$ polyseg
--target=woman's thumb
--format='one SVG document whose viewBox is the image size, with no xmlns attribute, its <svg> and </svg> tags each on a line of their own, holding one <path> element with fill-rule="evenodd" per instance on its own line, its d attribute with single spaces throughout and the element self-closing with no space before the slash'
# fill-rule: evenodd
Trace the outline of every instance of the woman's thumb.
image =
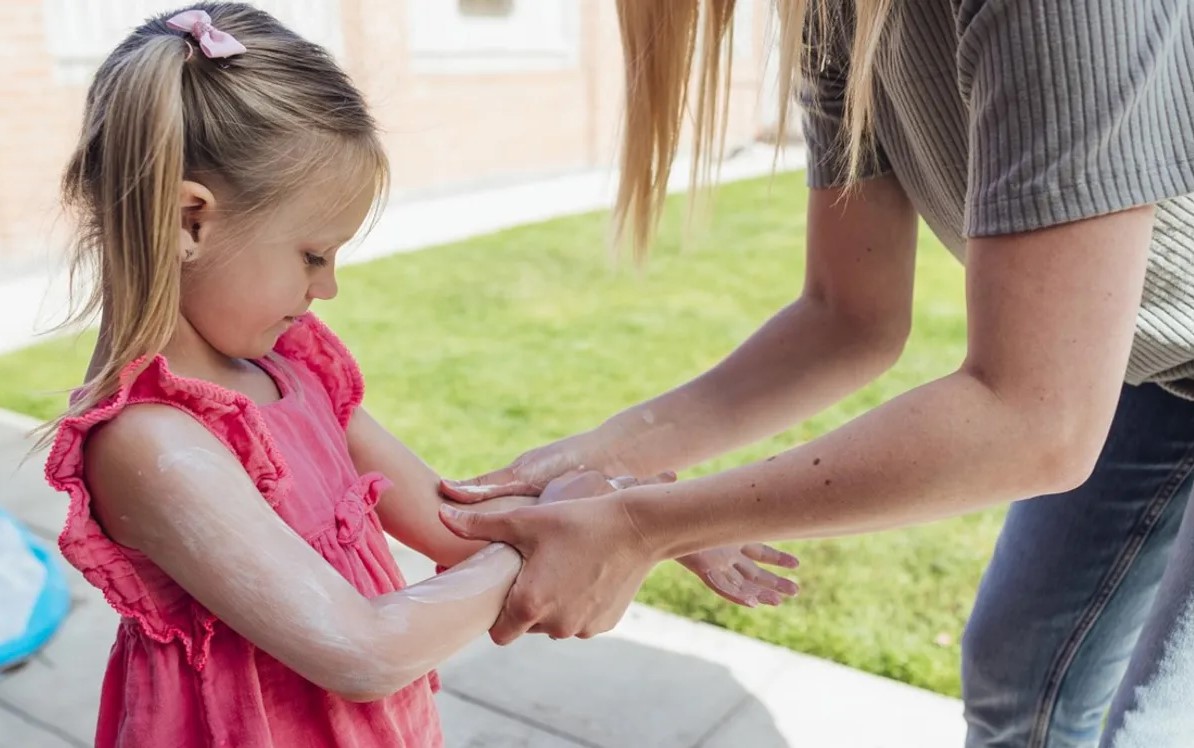
<svg viewBox="0 0 1194 748">
<path fill-rule="evenodd" d="M 440 507 L 439 514 L 441 521 L 451 532 L 464 539 L 477 540 L 504 541 L 502 534 L 503 523 L 497 520 L 500 513 L 484 513 L 461 510 L 445 504 Z"/>
</svg>

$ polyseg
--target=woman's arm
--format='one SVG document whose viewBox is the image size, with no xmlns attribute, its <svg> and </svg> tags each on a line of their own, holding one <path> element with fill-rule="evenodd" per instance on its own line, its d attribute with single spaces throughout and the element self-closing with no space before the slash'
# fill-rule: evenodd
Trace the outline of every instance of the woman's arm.
<svg viewBox="0 0 1194 748">
<path fill-rule="evenodd" d="M 632 488 L 607 497 L 487 515 L 445 513 L 445 521 L 467 536 L 509 542 L 521 551 L 526 563 L 491 634 L 498 641 L 510 641 L 533 624 L 555 636 L 596 633 L 615 624 L 651 566 L 661 559 L 721 544 L 759 538 L 806 538 L 864 532 L 940 518 L 1011 500 L 1068 489 L 1085 481 L 1108 434 L 1131 345 L 1151 237 L 1153 209 L 1145 207 L 1029 233 L 971 240 L 967 253 L 969 355 L 960 371 L 897 398 L 825 436 L 770 459 L 716 475 L 670 485 Z M 583 598 L 568 591 L 585 590 Z"/>
<path fill-rule="evenodd" d="M 490 627 L 521 564 L 517 553 L 507 546 L 490 546 L 455 568 L 421 584 L 372 599 L 365 598 L 269 507 L 234 456 L 204 427 L 185 414 L 169 406 L 141 405 L 132 407 L 92 437 L 87 447 L 87 479 L 94 513 L 114 541 L 143 552 L 200 603 L 238 633 L 315 684 L 349 699 L 365 701 L 383 697 L 410 683 Z"/>
<path fill-rule="evenodd" d="M 360 407 L 350 421 L 348 429 L 350 451 L 359 472 L 380 471 L 395 483 L 380 497 L 378 512 L 383 526 L 389 534 L 444 566 L 452 567 L 488 545 L 487 541 L 465 540 L 448 530 L 439 519 L 438 511 L 441 506 L 460 506 L 441 498 L 437 491 L 438 478 L 431 469 Z M 794 569 L 798 562 L 795 557 L 759 543 L 748 543 L 707 554 L 694 554 L 678 560 L 717 593 L 736 603 L 753 606 L 759 603 L 777 604 L 798 591 L 796 584 L 762 568 L 765 563 Z M 504 496 L 474 505 L 476 511 L 489 512 L 595 494 L 585 490 L 583 481 L 555 481 L 537 499 L 520 496 Z M 656 476 L 633 483 L 670 482 L 676 478 L 673 474 Z M 612 490 L 603 477 L 600 482 L 604 493 Z"/>
<path fill-rule="evenodd" d="M 910 328 L 917 227 L 917 216 L 894 177 L 883 177 L 860 184 L 856 193 L 843 194 L 842 189 L 810 190 L 808 213 L 808 250 L 804 292 L 795 302 L 781 310 L 717 366 L 678 388 L 615 416 L 605 427 L 621 445 L 619 456 L 633 475 L 685 468 L 775 433 L 813 415 L 874 380 L 895 363 L 903 349 Z"/>
<path fill-rule="evenodd" d="M 398 439 L 379 423 L 362 407 L 357 407 L 347 427 L 349 450 L 357 470 L 361 473 L 377 471 L 389 478 L 394 484 L 380 496 L 377 511 L 383 527 L 388 534 L 443 566 L 453 566 L 482 549 L 487 543 L 462 540 L 446 529 L 438 519 L 439 508 L 446 502 L 437 489 L 441 478 Z M 495 511 L 534 504 L 535 498 L 520 496 L 507 496 L 477 505 L 477 511 Z"/>
<path fill-rule="evenodd" d="M 968 248 L 967 287 L 969 325 L 967 358 L 960 371 L 901 396 L 838 430 L 768 461 L 674 488 L 692 507 L 667 499 L 671 486 L 626 492 L 639 527 L 668 548 L 702 547 L 771 529 L 768 537 L 807 538 L 865 532 L 931 520 L 1013 500 L 1071 489 L 1087 480 L 1109 431 L 1131 347 L 1153 226 L 1151 206 L 1023 234 L 971 240 Z M 702 508 L 718 518 L 714 523 L 691 521 Z"/>
<path fill-rule="evenodd" d="M 662 395 L 617 414 L 596 429 L 528 453 L 507 468 L 444 489 L 453 498 L 465 503 L 514 491 L 534 492 L 559 474 L 583 465 L 612 474 L 648 475 L 668 470 L 679 470 L 780 431 L 824 409 L 879 376 L 899 358 L 910 328 L 917 225 L 917 216 L 895 177 L 886 176 L 862 182 L 853 193 L 837 189 L 813 189 L 809 197 L 805 286 L 800 298 L 780 311 L 713 369 Z"/>
</svg>

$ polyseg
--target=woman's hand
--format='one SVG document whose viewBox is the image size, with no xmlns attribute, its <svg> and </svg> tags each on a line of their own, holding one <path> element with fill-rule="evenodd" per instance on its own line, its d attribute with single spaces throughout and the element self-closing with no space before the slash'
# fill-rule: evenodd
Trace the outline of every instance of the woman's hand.
<svg viewBox="0 0 1194 748">
<path fill-rule="evenodd" d="M 767 564 L 795 570 L 799 564 L 798 558 L 763 543 L 750 543 L 743 545 L 733 545 L 701 551 L 677 558 L 677 562 L 697 576 L 711 590 L 733 603 L 753 608 L 760 603 L 779 606 L 786 597 L 792 597 L 799 592 L 798 584 L 764 569 L 759 564 Z M 540 504 L 570 499 L 600 496 L 618 489 L 639 485 L 675 482 L 675 473 L 664 473 L 646 481 L 638 481 L 630 477 L 608 478 L 594 470 L 583 473 L 569 474 L 551 482 L 541 495 Z"/>
<path fill-rule="evenodd" d="M 486 514 L 460 512 L 448 506 L 440 513 L 447 527 L 463 538 L 509 543 L 527 560 L 490 635 L 497 644 L 507 644 L 526 632 L 547 633 L 556 639 L 577 636 L 584 638 L 609 630 L 618 622 L 655 561 L 637 529 L 610 494 L 622 488 L 675 481 L 675 473 L 664 473 L 642 481 L 629 477 L 608 478 L 597 471 L 571 472 L 549 482 L 542 491 L 538 507 Z M 797 558 L 766 545 L 754 543 L 702 551 L 677 559 L 711 589 L 732 602 L 753 607 L 761 601 L 773 605 L 798 592 L 797 584 L 760 568 L 759 562 L 795 569 Z M 579 504 L 575 512 L 564 509 Z M 539 511 L 560 508 L 561 512 Z"/>
<path fill-rule="evenodd" d="M 786 597 L 796 596 L 800 589 L 795 582 L 763 569 L 759 564 L 774 565 L 789 569 L 796 569 L 800 563 L 795 556 L 761 543 L 750 543 L 743 545 L 733 545 L 692 553 L 675 560 L 694 574 L 709 588 L 724 598 L 736 604 L 753 607 L 760 603 L 779 606 Z"/>
<path fill-rule="evenodd" d="M 458 481 L 443 479 L 440 485 L 441 494 L 453 502 L 468 504 L 504 496 L 517 495 L 539 496 L 552 481 L 565 475 L 592 472 L 596 476 L 629 474 L 625 466 L 597 446 L 598 438 L 596 432 L 583 432 L 523 453 L 506 467 L 468 480 Z M 593 475 L 583 479 L 587 484 L 597 479 Z"/>
<path fill-rule="evenodd" d="M 583 440 L 586 435 L 578 435 L 526 453 L 506 468 L 463 483 L 444 482 L 441 487 L 446 496 L 461 503 L 475 503 L 507 495 L 540 495 L 540 505 L 570 499 L 594 497 L 634 485 L 675 481 L 675 473 L 664 473 L 642 483 L 628 476 L 607 479 L 601 472 L 568 470 L 558 477 L 544 479 L 549 473 L 576 461 L 577 448 L 569 444 Z M 793 569 L 800 565 L 796 557 L 760 542 L 709 549 L 680 557 L 675 560 L 694 574 L 715 593 L 736 604 L 753 607 L 760 603 L 778 605 L 787 597 L 797 594 L 800 589 L 796 583 L 765 570 L 759 563 Z M 543 482 L 542 486 L 532 481 L 532 477 Z"/>
<path fill-rule="evenodd" d="M 439 510 L 444 524 L 462 538 L 503 542 L 517 549 L 524 559 L 522 570 L 507 596 L 505 606 L 489 632 L 494 643 L 505 646 L 528 631 L 546 633 L 553 638 L 590 637 L 613 628 L 621 618 L 651 568 L 660 561 L 620 505 L 616 494 L 571 500 L 486 514 L 460 511 L 446 504 Z M 561 494 L 571 494 L 569 484 L 586 485 L 595 479 L 589 473 L 565 476 Z"/>
</svg>

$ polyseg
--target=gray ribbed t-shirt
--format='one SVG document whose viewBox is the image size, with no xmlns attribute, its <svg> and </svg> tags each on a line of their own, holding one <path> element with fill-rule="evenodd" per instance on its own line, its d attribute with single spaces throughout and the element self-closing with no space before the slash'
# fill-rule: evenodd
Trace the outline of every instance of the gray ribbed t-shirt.
<svg viewBox="0 0 1194 748">
<path fill-rule="evenodd" d="M 897 0 L 877 71 L 875 110 L 877 160 L 865 174 L 894 173 L 926 223 L 950 250 L 964 262 L 966 237 L 996 235 L 1041 228 L 1151 203 L 1156 204 L 1156 220 L 1142 304 L 1126 380 L 1130 383 L 1157 382 L 1174 393 L 1194 400 L 1194 151 L 1194 4 L 1189 0 Z M 844 151 L 841 125 L 849 51 L 844 34 L 820 41 L 826 50 L 801 93 L 809 155 L 808 185 L 822 188 L 840 184 Z M 849 19 L 840 27 L 849 35 Z"/>
</svg>

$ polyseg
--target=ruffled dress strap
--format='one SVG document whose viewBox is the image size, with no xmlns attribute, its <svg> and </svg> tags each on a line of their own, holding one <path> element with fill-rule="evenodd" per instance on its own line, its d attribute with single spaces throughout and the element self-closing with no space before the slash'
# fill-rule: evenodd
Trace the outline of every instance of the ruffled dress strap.
<svg viewBox="0 0 1194 748">
<path fill-rule="evenodd" d="M 346 427 L 355 409 L 361 404 L 364 394 L 364 381 L 357 362 L 339 338 L 320 320 L 312 313 L 307 313 L 297 319 L 293 325 L 279 338 L 274 348 L 274 352 L 289 361 L 304 367 L 319 381 L 330 399 L 337 419 L 342 427 Z"/>
</svg>

